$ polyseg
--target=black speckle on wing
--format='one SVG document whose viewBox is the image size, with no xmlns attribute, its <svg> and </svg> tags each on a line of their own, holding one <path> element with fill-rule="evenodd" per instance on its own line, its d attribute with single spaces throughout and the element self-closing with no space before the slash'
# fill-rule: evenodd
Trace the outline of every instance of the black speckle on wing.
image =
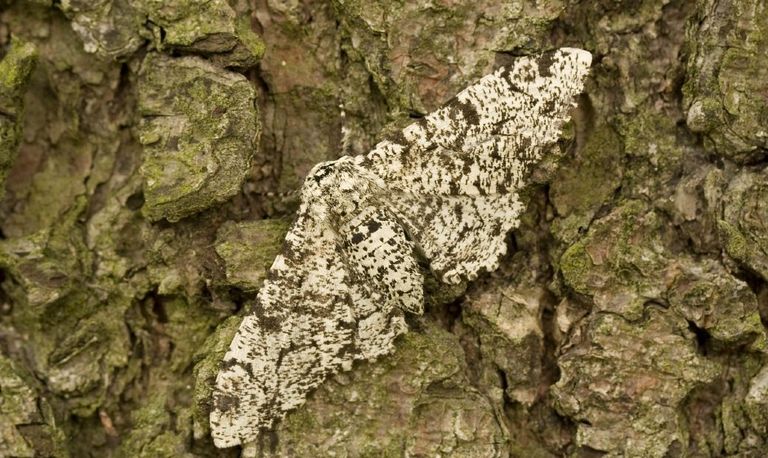
<svg viewBox="0 0 768 458">
<path fill-rule="evenodd" d="M 369 220 L 366 224 L 366 225 L 368 229 L 369 233 L 373 233 L 379 230 L 382 226 L 382 225 L 379 221 L 373 220 Z"/>
<path fill-rule="evenodd" d="M 549 52 L 544 54 L 537 60 L 538 64 L 538 71 L 540 76 L 547 78 L 553 76 L 552 67 L 556 63 L 555 54 L 554 52 Z"/>
</svg>

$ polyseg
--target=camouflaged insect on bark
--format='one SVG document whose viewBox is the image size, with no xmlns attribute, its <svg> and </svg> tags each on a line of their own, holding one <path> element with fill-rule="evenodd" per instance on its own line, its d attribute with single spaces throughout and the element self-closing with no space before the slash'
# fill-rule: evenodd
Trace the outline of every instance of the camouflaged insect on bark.
<svg viewBox="0 0 768 458">
<path fill-rule="evenodd" d="M 216 384 L 211 415 L 212 435 L 217 446 L 226 447 L 255 440 L 263 429 L 271 427 L 288 412 L 303 404 L 308 393 L 319 385 L 331 374 L 350 369 L 355 360 L 373 360 L 392 351 L 394 339 L 407 330 L 403 313 L 423 313 L 423 279 L 419 269 L 417 252 L 427 259 L 438 278 L 446 284 L 455 284 L 496 268 L 506 249 L 506 234 L 519 224 L 519 214 L 525 208 L 518 193 L 527 185 L 528 171 L 555 141 L 589 69 L 591 54 L 582 50 L 565 48 L 534 58 L 521 58 L 464 90 L 443 107 L 378 144 L 369 154 L 319 164 L 310 172 L 302 189 L 302 205 L 286 239 L 282 254 L 275 259 L 268 278 L 224 358 Z"/>
</svg>

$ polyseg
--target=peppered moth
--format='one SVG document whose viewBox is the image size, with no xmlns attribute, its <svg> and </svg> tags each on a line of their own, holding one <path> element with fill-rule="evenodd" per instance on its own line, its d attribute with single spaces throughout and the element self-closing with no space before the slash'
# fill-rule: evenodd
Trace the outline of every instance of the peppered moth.
<svg viewBox="0 0 768 458">
<path fill-rule="evenodd" d="M 252 441 L 289 411 L 303 404 L 308 393 L 333 374 L 350 368 L 355 360 L 371 360 L 392 351 L 395 338 L 407 330 L 404 313 L 423 313 L 423 280 L 417 259 L 426 259 L 437 278 L 449 285 L 476 278 L 480 271 L 493 271 L 506 251 L 505 237 L 517 224 L 524 205 L 519 196 L 533 166 L 556 140 L 588 72 L 592 57 L 587 51 L 565 48 L 536 57 L 523 57 L 463 90 L 446 105 L 376 145 L 367 155 L 346 157 L 314 166 L 303 184 L 299 212 L 256 300 L 245 317 L 224 358 L 215 383 L 210 421 L 215 445 L 222 448 Z"/>
</svg>

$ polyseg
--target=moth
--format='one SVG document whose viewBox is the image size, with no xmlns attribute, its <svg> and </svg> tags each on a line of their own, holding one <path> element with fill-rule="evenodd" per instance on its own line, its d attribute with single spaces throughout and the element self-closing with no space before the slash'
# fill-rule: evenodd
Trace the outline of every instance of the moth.
<svg viewBox="0 0 768 458">
<path fill-rule="evenodd" d="M 331 375 L 351 368 L 355 360 L 372 360 L 393 351 L 395 338 L 407 331 L 405 315 L 423 313 L 423 278 L 417 260 L 426 259 L 436 278 L 448 285 L 475 279 L 480 272 L 495 270 L 506 251 L 505 235 L 519 224 L 519 216 L 525 207 L 518 192 L 528 184 L 530 170 L 559 138 L 560 130 L 581 91 L 591 63 L 591 53 L 580 49 L 563 48 L 537 56 L 520 58 L 463 90 L 444 106 L 377 144 L 367 155 L 347 156 L 315 166 L 302 184 L 300 208 L 266 280 L 242 322 L 222 362 L 215 382 L 210 423 L 215 446 L 224 447 L 250 442 L 304 402 L 308 394 Z"/>
</svg>

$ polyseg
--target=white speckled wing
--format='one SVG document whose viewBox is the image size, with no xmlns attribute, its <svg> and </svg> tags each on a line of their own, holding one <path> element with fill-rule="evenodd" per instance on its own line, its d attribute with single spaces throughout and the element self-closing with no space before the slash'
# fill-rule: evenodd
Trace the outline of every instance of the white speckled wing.
<svg viewBox="0 0 768 458">
<path fill-rule="evenodd" d="M 227 447 L 255 440 L 262 431 L 305 402 L 306 396 L 330 375 L 350 368 L 355 359 L 369 360 L 392 351 L 394 339 L 407 330 L 403 312 L 422 313 L 423 282 L 414 250 L 422 252 L 439 278 L 448 284 L 474 278 L 480 270 L 494 270 L 506 249 L 505 239 L 524 209 L 518 194 L 526 184 L 529 170 L 559 136 L 562 125 L 588 71 L 592 56 L 586 51 L 565 48 L 536 58 L 520 58 L 510 69 L 500 69 L 458 94 L 450 103 L 403 130 L 401 134 L 378 144 L 368 155 L 342 158 L 317 165 L 308 175 L 301 190 L 302 205 L 266 281 L 231 344 L 216 379 L 210 420 L 215 446 Z"/>
<path fill-rule="evenodd" d="M 302 404 L 306 393 L 320 383 L 328 374 L 351 364 L 353 352 L 344 350 L 353 345 L 354 316 L 349 291 L 350 283 L 345 262 L 338 253 L 339 237 L 330 226 L 303 207 L 286 239 L 284 252 L 275 259 L 268 278 L 259 293 L 257 302 L 243 321 L 226 354 L 217 377 L 210 420 L 215 444 L 220 447 L 228 447 L 252 440 L 258 435 L 260 429 L 271 427 L 274 420 L 281 418 L 284 411 Z"/>
<path fill-rule="evenodd" d="M 407 331 L 403 315 L 404 310 L 420 314 L 423 302 L 423 279 L 414 254 L 414 245 L 408 238 L 402 225 L 378 199 L 384 190 L 361 170 L 341 160 L 316 166 L 302 188 L 302 204 L 298 216 L 286 238 L 282 254 L 277 257 L 250 313 L 245 317 L 224 358 L 216 382 L 210 421 L 215 444 L 219 447 L 227 447 L 254 440 L 261 430 L 269 428 L 287 412 L 303 404 L 308 393 L 332 374 L 350 368 L 354 359 L 373 359 L 392 350 L 394 338 Z"/>
<path fill-rule="evenodd" d="M 463 279 L 474 279 L 479 272 L 495 270 L 506 251 L 505 239 L 510 230 L 518 226 L 518 218 L 524 207 L 519 200 L 519 192 L 527 183 L 528 172 L 559 137 L 562 125 L 568 118 L 576 96 L 580 93 L 591 62 L 591 53 L 580 49 L 564 48 L 537 57 L 520 57 L 509 69 L 499 69 L 463 91 L 443 107 L 404 129 L 401 133 L 379 143 L 368 155 L 355 157 L 355 162 L 379 176 L 390 190 L 392 208 L 396 209 L 430 262 L 432 270 L 446 283 L 457 283 Z"/>
</svg>

